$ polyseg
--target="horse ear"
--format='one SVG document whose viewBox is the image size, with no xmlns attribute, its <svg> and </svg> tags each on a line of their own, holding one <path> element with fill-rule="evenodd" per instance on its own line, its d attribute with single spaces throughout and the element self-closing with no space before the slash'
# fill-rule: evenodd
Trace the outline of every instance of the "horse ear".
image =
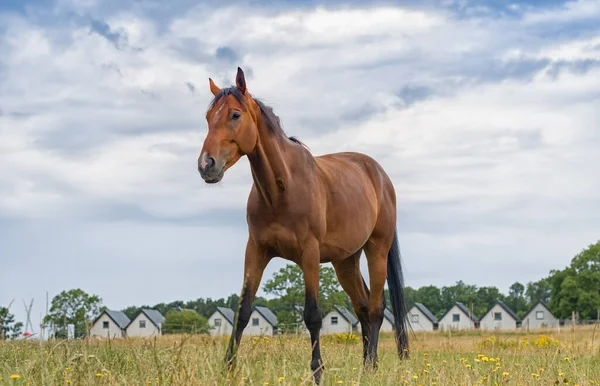
<svg viewBox="0 0 600 386">
<path fill-rule="evenodd" d="M 209 84 L 210 90 L 215 97 L 220 91 L 221 91 L 219 87 L 215 84 L 211 78 L 209 78 Z"/>
<path fill-rule="evenodd" d="M 247 89 L 246 86 L 246 82 L 244 73 L 240 67 L 237 68 L 236 83 L 236 87 L 244 94 L 245 94 Z"/>
</svg>

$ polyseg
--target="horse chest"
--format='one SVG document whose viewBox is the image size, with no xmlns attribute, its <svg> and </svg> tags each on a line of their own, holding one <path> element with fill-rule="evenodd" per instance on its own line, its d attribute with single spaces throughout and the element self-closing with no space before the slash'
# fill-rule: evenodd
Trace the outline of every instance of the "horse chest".
<svg viewBox="0 0 600 386">
<path fill-rule="evenodd" d="M 296 235 L 294 231 L 290 229 L 285 227 L 278 223 L 272 223 L 265 229 L 261 232 L 259 237 L 260 241 L 266 245 L 273 247 L 280 245 L 281 246 L 291 247 L 293 248 L 298 246 L 298 240 Z"/>
<path fill-rule="evenodd" d="M 258 232 L 257 238 L 261 244 L 273 249 L 278 252 L 278 254 L 285 258 L 294 259 L 298 253 L 299 244 L 297 235 L 294 230 L 275 222 L 270 224 L 259 231 Z"/>
</svg>

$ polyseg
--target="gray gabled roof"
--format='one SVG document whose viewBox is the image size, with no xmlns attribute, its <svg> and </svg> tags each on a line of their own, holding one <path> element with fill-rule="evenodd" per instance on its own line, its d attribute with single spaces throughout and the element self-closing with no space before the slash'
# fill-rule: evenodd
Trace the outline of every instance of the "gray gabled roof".
<svg viewBox="0 0 600 386">
<path fill-rule="evenodd" d="M 235 314 L 233 310 L 229 308 L 223 307 L 217 307 L 217 311 L 232 325 L 234 324 Z"/>
<path fill-rule="evenodd" d="M 338 312 L 353 326 L 354 326 L 359 322 L 357 318 L 349 311 L 344 307 L 334 305 L 334 309 Z"/>
<path fill-rule="evenodd" d="M 476 315 L 469 310 L 462 302 L 457 302 L 454 304 L 469 317 L 475 322 L 479 322 L 479 320 Z"/>
<path fill-rule="evenodd" d="M 119 328 L 124 329 L 125 329 L 130 322 L 130 320 L 124 312 L 115 310 L 110 310 L 106 309 L 101 313 L 98 316 L 94 321 L 93 323 L 95 324 L 103 314 L 107 314 L 107 315 Z"/>
<path fill-rule="evenodd" d="M 253 308 L 266 319 L 268 323 L 272 325 L 273 327 L 277 326 L 278 322 L 276 315 L 269 309 L 265 307 L 260 306 L 256 306 Z"/>
<path fill-rule="evenodd" d="M 473 322 L 478 323 L 479 319 L 461 302 L 457 302 L 445 312 L 441 319 L 443 319 L 452 309 L 455 305 L 457 307 L 470 318 Z"/>
<path fill-rule="evenodd" d="M 542 300 L 538 300 L 525 314 L 524 319 L 528 317 L 531 312 L 535 309 L 538 304 L 543 306 L 552 316 L 553 317 L 555 317 L 551 310 L 549 309 L 547 304 L 543 301 Z"/>
<path fill-rule="evenodd" d="M 137 315 L 136 314 L 136 318 L 142 313 L 146 315 L 151 322 L 158 328 L 160 324 L 162 324 L 163 323 L 165 319 L 163 315 L 159 312 L 155 310 L 151 309 L 141 309 Z M 130 325 L 133 321 L 133 320 L 129 323 Z"/>
<path fill-rule="evenodd" d="M 510 317 L 514 319 L 514 320 L 518 322 L 522 321 L 518 317 L 505 303 L 500 300 L 498 300 L 493 303 L 495 304 L 485 313 L 484 317 L 489 313 L 490 313 L 494 305 L 498 305 L 507 313 L 508 313 Z"/>
<path fill-rule="evenodd" d="M 428 319 L 433 323 L 438 323 L 438 320 L 423 304 L 419 303 L 415 303 L 414 306 L 415 307 Z"/>
<path fill-rule="evenodd" d="M 389 311 L 386 307 L 384 310 L 384 317 L 393 325 L 395 324 L 394 320 L 395 320 L 393 315 L 391 311 Z"/>
</svg>

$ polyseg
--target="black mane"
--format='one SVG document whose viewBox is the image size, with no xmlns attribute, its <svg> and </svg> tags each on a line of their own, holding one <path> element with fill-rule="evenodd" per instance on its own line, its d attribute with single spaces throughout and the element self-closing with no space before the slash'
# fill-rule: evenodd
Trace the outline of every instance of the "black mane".
<svg viewBox="0 0 600 386">
<path fill-rule="evenodd" d="M 270 132 L 274 134 L 279 134 L 286 136 L 279 117 L 274 113 L 272 108 L 261 101 L 251 96 L 260 108 L 262 118 L 264 119 Z M 224 88 L 216 95 L 209 105 L 209 110 L 223 98 L 231 94 L 240 104 L 245 105 L 244 97 L 240 90 L 237 87 L 233 86 L 232 87 Z M 291 141 L 306 147 L 300 140 L 293 136 L 286 138 Z"/>
</svg>

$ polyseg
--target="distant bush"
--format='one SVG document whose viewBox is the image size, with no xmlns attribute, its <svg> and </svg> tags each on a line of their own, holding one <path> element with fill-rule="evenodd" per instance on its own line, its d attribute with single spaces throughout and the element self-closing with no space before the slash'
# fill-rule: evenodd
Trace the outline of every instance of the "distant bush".
<svg viewBox="0 0 600 386">
<path fill-rule="evenodd" d="M 163 326 L 163 333 L 168 334 L 178 334 L 182 333 L 195 334 L 208 334 L 210 330 L 207 318 L 192 310 L 180 310 L 182 311 L 170 310 L 165 316 L 165 320 Z"/>
</svg>

